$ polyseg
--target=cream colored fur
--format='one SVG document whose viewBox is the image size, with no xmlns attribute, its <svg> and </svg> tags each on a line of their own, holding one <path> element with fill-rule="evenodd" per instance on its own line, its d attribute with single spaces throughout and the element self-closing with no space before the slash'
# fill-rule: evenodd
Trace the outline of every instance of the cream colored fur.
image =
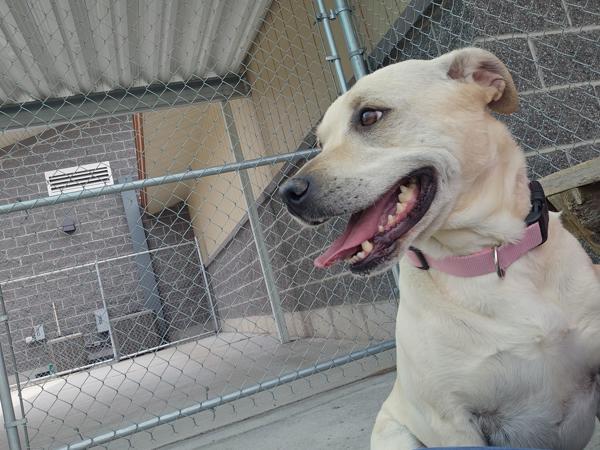
<svg viewBox="0 0 600 450">
<path fill-rule="evenodd" d="M 423 446 L 480 446 L 487 445 L 582 450 L 591 437 L 598 406 L 597 376 L 600 365 L 600 274 L 578 243 L 563 227 L 558 214 L 551 214 L 549 240 L 511 265 L 504 280 L 493 274 L 471 278 L 454 277 L 433 270 L 422 271 L 400 259 L 401 298 L 397 320 L 397 381 L 376 419 L 371 442 L 373 450 L 405 450 Z M 466 48 L 430 61 L 408 61 L 387 67 L 363 78 L 329 108 L 317 132 L 324 150 L 301 171 L 324 186 L 336 187 L 336 196 L 324 192 L 319 201 L 337 215 L 340 203 L 350 212 L 365 208 L 410 171 L 427 165 L 437 169 L 439 191 L 428 213 L 397 246 L 396 259 L 401 258 L 409 244 L 433 256 L 462 255 L 521 238 L 530 204 L 524 156 L 505 126 L 490 113 L 490 109 L 509 114 L 518 108 L 517 92 L 505 66 L 487 51 Z M 368 130 L 356 130 L 351 119 L 364 106 L 389 109 L 377 125 Z"/>
</svg>

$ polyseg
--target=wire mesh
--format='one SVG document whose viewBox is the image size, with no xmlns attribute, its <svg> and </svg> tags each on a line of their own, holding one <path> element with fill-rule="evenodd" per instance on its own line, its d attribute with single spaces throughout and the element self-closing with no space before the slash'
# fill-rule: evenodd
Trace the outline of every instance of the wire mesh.
<svg viewBox="0 0 600 450">
<path fill-rule="evenodd" d="M 391 367 L 397 288 L 391 272 L 365 280 L 352 278 L 345 267 L 319 272 L 311 262 L 342 229 L 342 219 L 308 231 L 290 218 L 275 191 L 314 153 L 314 128 L 339 91 L 311 0 L 140 2 L 121 0 L 113 2 L 0 2 L 1 43 L 0 168 L 0 283 L 8 319 L 0 329 L 0 338 L 13 391 L 21 438 L 27 448 L 86 448 L 96 444 L 112 448 L 151 448 L 183 439 Z M 521 92 L 522 108 L 508 123 L 525 151 L 533 179 L 598 156 L 600 4 L 591 0 L 522 0 L 386 1 L 352 1 L 353 18 L 369 70 L 409 58 L 432 58 L 452 49 L 475 44 L 491 50 L 507 63 Z M 347 80 L 352 72 L 339 24 L 331 22 Z M 105 179 L 106 162 L 114 185 Z M 48 182 L 51 171 L 59 185 Z"/>
<path fill-rule="evenodd" d="M 405 59 L 430 59 L 457 48 L 474 45 L 487 49 L 494 53 L 509 67 L 520 95 L 521 109 L 514 115 L 504 119 L 527 155 L 530 177 L 535 179 L 599 156 L 598 135 L 598 83 L 600 72 L 597 62 L 600 51 L 600 4 L 590 0 L 552 0 L 548 1 L 526 0 L 497 1 L 489 0 L 445 0 L 412 2 L 399 16 L 397 2 L 383 2 L 377 5 L 366 2 L 353 2 L 359 30 L 369 54 L 367 60 L 370 70 Z"/>
</svg>

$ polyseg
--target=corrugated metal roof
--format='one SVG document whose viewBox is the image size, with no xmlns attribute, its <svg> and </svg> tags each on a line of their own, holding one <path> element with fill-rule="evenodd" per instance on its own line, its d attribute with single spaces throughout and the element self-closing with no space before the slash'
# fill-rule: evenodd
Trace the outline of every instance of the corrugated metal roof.
<svg viewBox="0 0 600 450">
<path fill-rule="evenodd" d="M 237 73 L 249 46 L 271 0 L 60 0 L 0 0 L 0 104 L 17 103 L 142 86 L 158 82 L 166 83 Z"/>
</svg>

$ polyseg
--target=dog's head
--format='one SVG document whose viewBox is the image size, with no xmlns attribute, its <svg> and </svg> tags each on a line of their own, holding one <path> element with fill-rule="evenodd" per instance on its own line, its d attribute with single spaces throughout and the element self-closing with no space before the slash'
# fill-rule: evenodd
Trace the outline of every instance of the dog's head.
<svg viewBox="0 0 600 450">
<path fill-rule="evenodd" d="M 388 66 L 360 79 L 349 92 L 341 96 L 330 106 L 317 130 L 322 152 L 303 167 L 300 172 L 281 187 L 280 192 L 291 214 L 307 225 L 317 225 L 335 216 L 352 214 L 346 230 L 314 263 L 320 267 L 326 267 L 338 261 L 347 260 L 353 273 L 366 274 L 386 269 L 398 259 L 415 240 L 423 239 L 450 223 L 452 214 L 469 189 L 477 189 L 477 181 L 494 160 L 493 145 L 489 136 L 490 128 L 499 125 L 488 110 L 509 114 L 518 109 L 518 96 L 511 76 L 502 62 L 489 52 L 474 47 L 452 52 L 430 61 L 412 60 Z"/>
</svg>

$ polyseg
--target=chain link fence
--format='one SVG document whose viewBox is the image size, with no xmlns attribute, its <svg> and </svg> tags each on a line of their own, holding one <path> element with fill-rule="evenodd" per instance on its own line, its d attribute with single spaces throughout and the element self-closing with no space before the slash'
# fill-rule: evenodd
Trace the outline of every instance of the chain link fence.
<svg viewBox="0 0 600 450">
<path fill-rule="evenodd" d="M 497 1 L 489 0 L 414 1 L 398 17 L 397 2 L 383 2 L 379 5 L 359 1 L 353 3 L 364 47 L 368 49 L 366 60 L 371 71 L 385 65 L 406 59 L 429 59 L 457 48 L 474 45 L 484 48 L 494 53 L 509 67 L 520 95 L 521 105 L 520 111 L 505 120 L 528 157 L 529 175 L 535 179 L 599 156 L 598 131 L 598 89 L 600 74 L 598 62 L 600 43 L 600 4 L 592 0 L 552 0 L 548 1 L 526 0 Z"/>
<path fill-rule="evenodd" d="M 352 81 L 363 60 L 367 72 L 409 58 L 432 58 L 456 48 L 474 44 L 495 52 L 510 68 L 521 93 L 522 111 L 506 119 L 527 156 L 531 178 L 536 178 L 599 156 L 600 4 L 594 0 L 396 0 L 336 2 L 277 0 L 183 1 L 41 2 L 0 0 L 0 321 L 0 346 L 12 398 L 1 392 L 8 433 L 0 445 L 27 448 L 157 448 L 393 367 L 394 325 L 398 291 L 393 273 L 355 280 L 344 267 L 321 272 L 311 262 L 343 227 L 342 219 L 307 231 L 289 217 L 276 188 L 316 153 L 313 130 L 329 105 Z M 12 402 L 16 417 L 5 415 Z"/>
</svg>

